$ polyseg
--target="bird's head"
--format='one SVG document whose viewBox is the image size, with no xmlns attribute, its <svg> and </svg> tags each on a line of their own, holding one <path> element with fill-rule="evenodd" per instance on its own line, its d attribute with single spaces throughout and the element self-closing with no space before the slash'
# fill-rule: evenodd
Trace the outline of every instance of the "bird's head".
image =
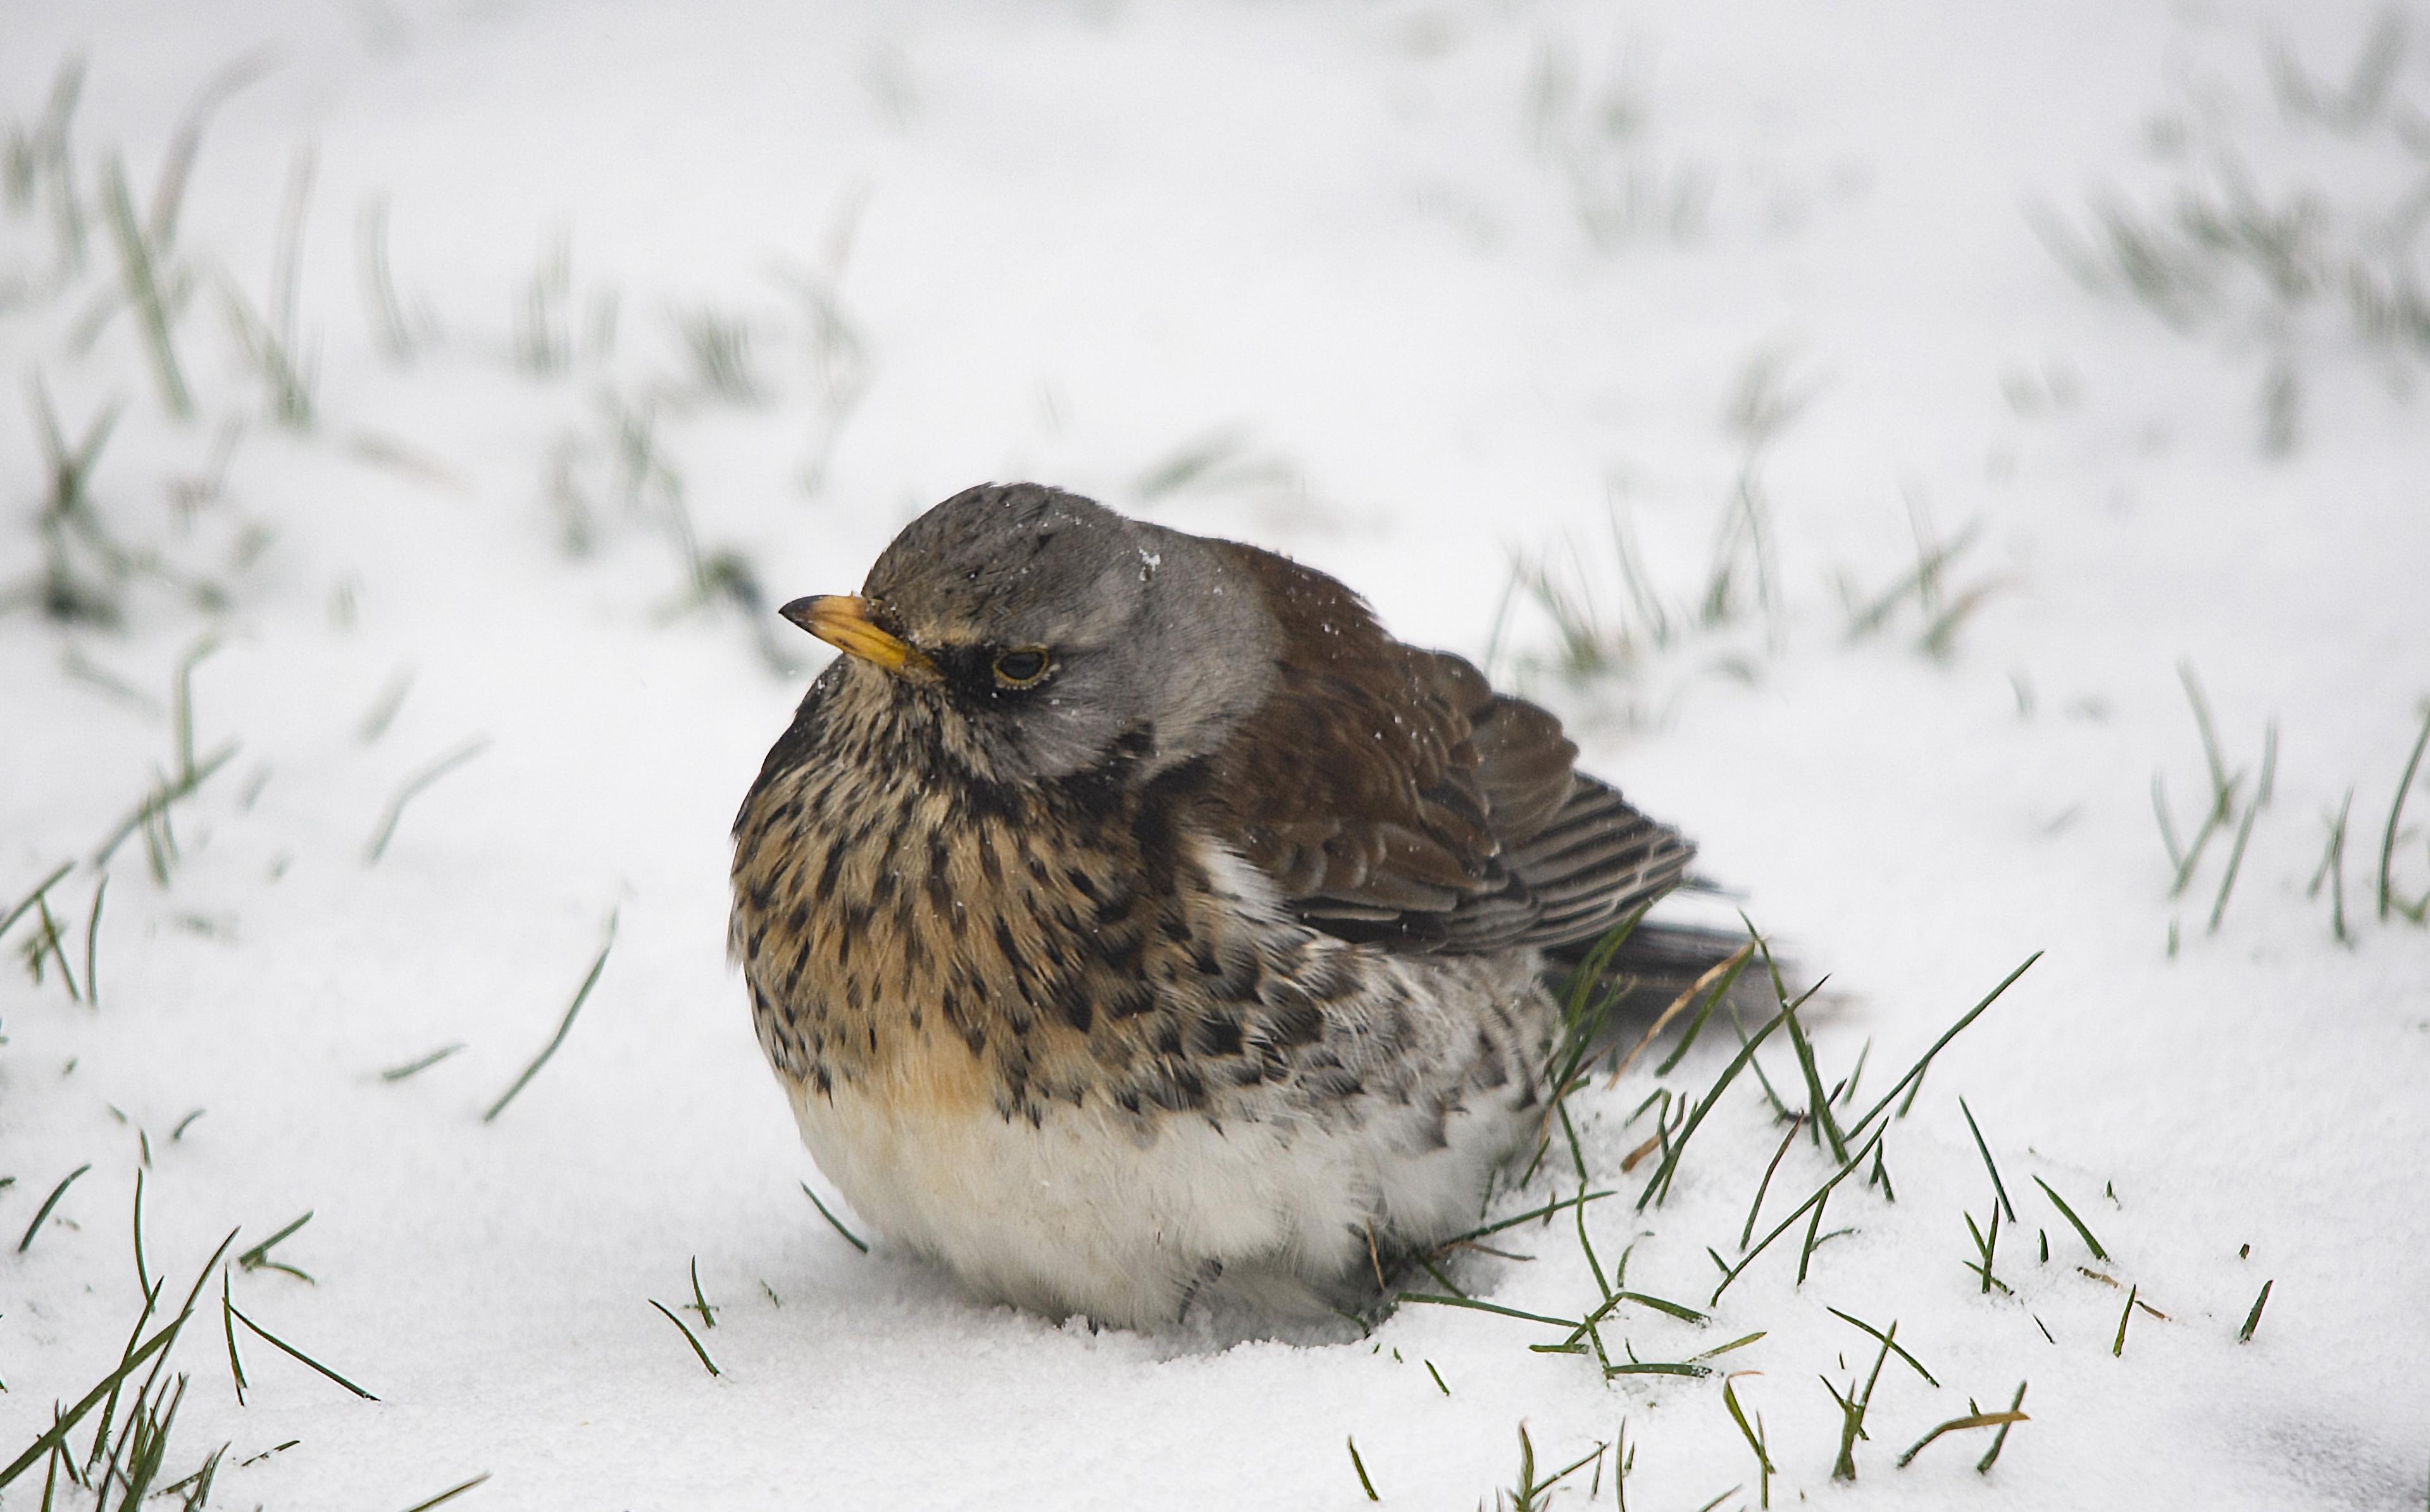
<svg viewBox="0 0 2430 1512">
<path fill-rule="evenodd" d="M 924 717 L 1000 780 L 1047 780 L 1091 770 L 1124 752 L 1143 776 L 1211 751 L 1265 695 L 1274 676 L 1276 628 L 1257 584 L 1214 543 L 1128 519 L 1087 499 L 1034 484 L 974 487 L 934 507 L 906 527 L 872 567 L 859 595 L 821 595 L 792 601 L 779 612 L 851 658 L 833 692 L 853 702 L 886 700 Z"/>
</svg>

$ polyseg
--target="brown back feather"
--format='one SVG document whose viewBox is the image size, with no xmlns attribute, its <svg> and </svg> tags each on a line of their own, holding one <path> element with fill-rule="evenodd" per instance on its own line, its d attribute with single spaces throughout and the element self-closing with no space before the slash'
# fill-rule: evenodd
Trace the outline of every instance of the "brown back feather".
<svg viewBox="0 0 2430 1512">
<path fill-rule="evenodd" d="M 1481 952 L 1524 945 L 1554 947 L 1591 937 L 1678 882 L 1694 850 L 1674 832 L 1641 816 L 1607 786 L 1574 772 L 1575 748 L 1548 711 L 1495 691 L 1464 658 L 1406 646 L 1384 632 L 1363 602 L 1334 579 L 1254 547 L 1232 545 L 1240 565 L 1263 590 L 1281 624 L 1281 657 L 1274 691 L 1212 758 L 1204 818 L 1277 885 L 1301 919 L 1334 935 L 1407 951 Z"/>
</svg>

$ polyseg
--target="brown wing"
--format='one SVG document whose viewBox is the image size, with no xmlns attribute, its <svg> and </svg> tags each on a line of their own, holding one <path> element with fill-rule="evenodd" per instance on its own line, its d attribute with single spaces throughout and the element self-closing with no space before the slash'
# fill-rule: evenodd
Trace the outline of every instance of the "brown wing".
<svg viewBox="0 0 2430 1512">
<path fill-rule="evenodd" d="M 1549 712 L 1499 693 L 1463 658 L 1405 646 L 1384 632 L 1362 602 L 1336 580 L 1255 548 L 1237 546 L 1240 564 L 1260 584 L 1283 627 L 1275 690 L 1214 757 L 1207 796 L 1210 821 L 1276 884 L 1301 919 L 1332 934 L 1402 950 L 1472 952 L 1528 945 L 1551 948 L 1591 937 L 1678 882 L 1694 850 L 1673 831 L 1636 812 L 1613 789 L 1573 771 L 1576 749 Z"/>
</svg>

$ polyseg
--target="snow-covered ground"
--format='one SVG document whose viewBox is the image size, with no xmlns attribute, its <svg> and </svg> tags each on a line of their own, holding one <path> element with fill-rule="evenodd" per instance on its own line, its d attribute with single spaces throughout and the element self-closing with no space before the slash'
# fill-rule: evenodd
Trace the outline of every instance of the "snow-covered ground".
<svg viewBox="0 0 2430 1512">
<path fill-rule="evenodd" d="M 231 1256 L 312 1217 L 226 1279 L 232 1308 L 379 1399 L 361 1401 L 232 1321 L 212 1273 L 160 1379 L 190 1376 L 154 1488 L 218 1461 L 209 1505 L 403 1509 L 486 1473 L 463 1507 L 1326 1506 L 1385 1505 L 1461 1507 L 1519 1497 L 1523 1423 L 1540 1481 L 1626 1430 L 1626 1506 L 2422 1507 L 2430 1472 L 2430 933 L 2402 916 L 2430 889 L 2430 780 L 2381 854 L 2430 687 L 2430 270 L 2413 243 L 2430 188 L 2430 13 L 2418 5 L 1372 4 L 126 4 L 12 5 L 0 61 L 9 203 L 0 220 L 0 908 L 75 864 L 8 931 L 0 996 L 0 1454 L 13 1458 L 116 1368 L 152 1281 L 163 1323 L 231 1227 Z M 980 1306 L 925 1265 L 832 1230 L 723 955 L 727 821 L 819 654 L 765 606 L 852 586 L 903 520 L 968 482 L 1020 475 L 1293 553 L 1362 589 L 1401 636 L 1481 656 L 1566 715 L 1598 770 L 1703 842 L 1703 865 L 1830 985 L 1806 1015 L 1826 1088 L 1866 1056 L 1850 1120 L 2028 955 L 2040 959 L 1938 1058 L 1884 1154 L 1834 1190 L 1809 1256 L 1799 1221 L 1718 1298 L 1722 1271 L 1838 1169 L 1740 1076 L 1699 1126 L 1660 1205 L 1625 1157 L 1721 1079 L 1738 1045 L 1717 1022 L 1666 1077 L 1645 1062 L 1573 1099 L 1600 1265 L 1710 1321 L 1620 1304 L 1606 1345 L 1711 1371 L 1610 1377 L 1543 1322 L 1412 1304 L 1355 1342 L 1136 1337 Z M 1506 1308 L 1576 1320 L 1602 1296 L 1568 1211 L 1457 1257 L 1448 1279 Z M 115 163 L 191 414 L 175 416 L 108 208 Z M 492 1122 L 482 1118 L 557 1032 L 614 922 L 611 946 L 559 1049 Z M 1833 1480 L 1846 1396 L 1873 1377 L 1853 1487 Z M 2029 1422 L 1956 1431 L 1896 1464 L 1937 1423 L 2007 1407 L 2022 1382 Z M 1756 1062 L 1786 1105 L 1806 1105 L 1804 1071 L 1776 1036 Z M 1614 1498 L 1609 1454 L 1534 1502 Z M 1576 1191 L 1566 1150 L 1503 1213 Z M 2215 786 L 2181 667 L 2205 695 L 2227 790 Z M 2006 1190 L 1989 1287 L 1967 1226 L 1989 1221 Z M 0 1505 L 43 1505 L 40 1458 Z M 157 791 L 167 816 L 102 845 Z M 1910 1367 L 1832 1310 L 1895 1332 Z M 2320 872 L 2351 793 L 2335 887 Z"/>
</svg>

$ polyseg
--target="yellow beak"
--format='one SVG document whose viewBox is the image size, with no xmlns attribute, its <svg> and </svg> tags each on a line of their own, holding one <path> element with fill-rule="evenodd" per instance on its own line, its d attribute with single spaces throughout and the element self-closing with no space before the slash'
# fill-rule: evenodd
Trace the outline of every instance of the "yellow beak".
<svg viewBox="0 0 2430 1512">
<path fill-rule="evenodd" d="M 905 640 L 879 626 L 874 618 L 881 606 L 874 601 L 852 595 L 814 595 L 791 602 L 778 610 L 782 616 L 817 638 L 850 655 L 891 672 L 926 679 L 939 675 L 931 660 Z"/>
</svg>

